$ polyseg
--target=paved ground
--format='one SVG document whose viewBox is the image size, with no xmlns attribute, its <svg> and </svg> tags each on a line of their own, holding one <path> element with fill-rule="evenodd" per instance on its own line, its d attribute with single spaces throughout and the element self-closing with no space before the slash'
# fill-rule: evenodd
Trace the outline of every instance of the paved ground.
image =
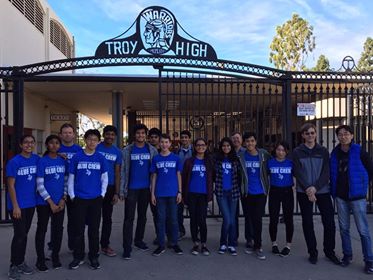
<svg viewBox="0 0 373 280">
<path fill-rule="evenodd" d="M 353 245 L 355 254 L 354 263 L 346 268 L 339 267 L 333 264 L 322 255 L 322 227 L 319 217 L 315 217 L 315 229 L 317 233 L 319 246 L 319 261 L 317 265 L 311 265 L 307 260 L 305 244 L 301 228 L 301 217 L 295 217 L 295 229 L 294 240 L 291 255 L 286 258 L 275 256 L 270 253 L 271 246 L 268 231 L 268 218 L 264 218 L 263 233 L 264 249 L 267 254 L 267 261 L 256 260 L 255 256 L 244 254 L 243 227 L 243 218 L 240 222 L 240 245 L 238 249 L 238 256 L 221 255 L 217 253 L 219 242 L 221 219 L 208 219 L 208 246 L 212 254 L 208 257 L 202 256 L 194 256 L 190 254 L 191 244 L 189 229 L 186 238 L 181 241 L 180 245 L 184 251 L 184 255 L 179 256 L 169 251 L 159 257 L 153 257 L 150 252 L 141 252 L 134 249 L 131 260 L 125 261 L 119 256 L 112 258 L 100 256 L 101 269 L 93 272 L 86 264 L 73 272 L 66 267 L 72 259 L 72 255 L 67 251 L 65 238 L 60 256 L 64 267 L 59 270 L 51 270 L 45 274 L 37 272 L 30 276 L 22 276 L 22 279 L 51 279 L 55 280 L 86 279 L 92 280 L 99 279 L 124 279 L 128 280 L 137 279 L 178 279 L 202 279 L 207 280 L 212 279 L 216 280 L 223 279 L 242 279 L 246 278 L 267 280 L 272 279 L 300 279 L 305 280 L 318 279 L 367 279 L 373 277 L 363 273 L 363 265 L 359 238 L 354 225 L 352 229 Z M 6 273 L 8 269 L 12 226 L 0 226 L 0 232 L 1 236 L 0 241 L 0 279 L 7 279 Z M 112 239 L 112 247 L 121 254 L 121 236 L 123 213 L 123 204 L 119 204 L 115 207 Z M 36 228 L 35 219 L 29 235 L 28 248 L 26 258 L 27 264 L 34 265 L 36 258 L 34 246 L 34 236 Z M 145 241 L 150 244 L 154 237 L 154 230 L 149 210 L 149 216 Z M 279 227 L 279 241 L 282 246 L 284 240 L 284 227 L 282 223 Z M 337 232 L 337 253 L 341 256 L 341 249 L 339 232 Z M 373 227 L 373 215 L 368 218 L 372 229 Z M 185 224 L 188 229 L 190 221 L 186 218 Z"/>
</svg>

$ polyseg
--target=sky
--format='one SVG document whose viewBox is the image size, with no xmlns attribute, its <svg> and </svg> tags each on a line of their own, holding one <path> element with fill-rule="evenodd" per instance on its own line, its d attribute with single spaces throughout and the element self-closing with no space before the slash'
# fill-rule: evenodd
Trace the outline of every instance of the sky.
<svg viewBox="0 0 373 280">
<path fill-rule="evenodd" d="M 217 53 L 218 58 L 273 67 L 269 60 L 270 44 L 276 33 L 276 26 L 281 25 L 291 18 L 293 13 L 297 13 L 313 26 L 316 43 L 316 48 L 308 57 L 306 65 L 310 67 L 315 65 L 320 54 L 324 54 L 328 58 L 333 69 L 338 70 L 341 66 L 342 59 L 348 55 L 352 56 L 357 63 L 363 49 L 364 43 L 367 37 L 373 37 L 373 1 L 369 0 L 259 0 L 202 0 L 147 1 L 139 0 L 48 0 L 48 2 L 75 39 L 77 57 L 94 55 L 97 46 L 103 41 L 114 37 L 122 33 L 129 28 L 143 9 L 152 6 L 162 6 L 170 10 L 186 31 L 196 38 L 212 45 Z M 84 73 L 118 73 L 149 74 L 150 67 L 116 67 L 110 68 L 85 69 Z"/>
</svg>

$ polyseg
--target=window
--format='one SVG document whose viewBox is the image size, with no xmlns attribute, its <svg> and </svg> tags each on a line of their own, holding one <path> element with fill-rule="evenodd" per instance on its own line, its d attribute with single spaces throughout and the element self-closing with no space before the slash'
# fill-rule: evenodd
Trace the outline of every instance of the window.
<svg viewBox="0 0 373 280">
<path fill-rule="evenodd" d="M 8 0 L 33 24 L 41 33 L 44 33 L 44 23 L 43 19 L 44 17 L 44 13 L 43 9 L 38 0 Z"/>
<path fill-rule="evenodd" d="M 51 21 L 50 19 L 50 42 L 58 49 L 68 58 L 72 58 L 72 51 L 73 47 L 71 42 L 68 36 L 66 31 L 64 29 L 61 24 L 56 21 L 52 19 Z"/>
</svg>

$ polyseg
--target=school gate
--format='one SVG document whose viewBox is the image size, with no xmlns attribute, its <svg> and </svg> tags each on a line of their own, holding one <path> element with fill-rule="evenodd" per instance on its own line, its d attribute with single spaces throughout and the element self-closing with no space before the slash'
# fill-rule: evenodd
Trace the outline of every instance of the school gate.
<svg viewBox="0 0 373 280">
<path fill-rule="evenodd" d="M 351 57 L 346 57 L 338 71 L 324 72 L 290 72 L 257 65 L 219 59 L 212 46 L 189 35 L 182 27 L 171 12 L 163 7 L 153 6 L 143 10 L 129 29 L 121 35 L 103 42 L 99 45 L 94 56 L 52 61 L 21 66 L 0 68 L 0 82 L 1 95 L 5 97 L 5 104 L 1 104 L 2 147 L 7 147 L 6 153 L 1 148 L 1 174 L 2 190 L 0 194 L 1 222 L 8 222 L 5 199 L 6 195 L 6 184 L 4 184 L 4 166 L 10 156 L 18 151 L 18 141 L 23 133 L 28 130 L 24 126 L 24 104 L 25 86 L 39 85 L 45 83 L 54 84 L 79 82 L 87 84 L 95 83 L 118 82 L 124 87 L 145 87 L 141 96 L 153 95 L 154 99 L 144 98 L 137 100 L 135 94 L 127 104 L 123 104 L 120 90 L 112 93 L 112 121 L 119 129 L 121 135 L 123 131 L 123 112 L 126 111 L 126 118 L 129 133 L 136 123 L 141 122 L 150 127 L 158 127 L 164 132 L 170 134 L 173 140 L 177 140 L 181 131 L 186 129 L 191 131 L 193 137 L 205 137 L 208 141 L 210 149 L 216 148 L 219 139 L 236 131 L 255 131 L 258 136 L 258 145 L 271 150 L 275 142 L 282 139 L 287 140 L 293 149 L 302 141 L 298 131 L 304 121 L 314 121 L 318 131 L 318 142 L 331 150 L 336 144 L 335 128 L 341 124 L 350 124 L 354 129 L 355 141 L 372 155 L 372 140 L 373 136 L 372 117 L 373 73 L 362 73 L 357 71 L 354 61 Z M 50 74 L 70 70 L 103 67 L 109 66 L 151 66 L 157 70 L 158 75 L 153 77 L 120 77 L 100 76 L 84 77 L 79 75 L 61 76 Z M 210 216 L 215 216 L 219 214 L 214 202 L 210 209 Z M 371 212 L 372 194 L 369 190 L 369 200 L 368 211 Z M 117 143 L 121 146 L 121 138 Z"/>
</svg>

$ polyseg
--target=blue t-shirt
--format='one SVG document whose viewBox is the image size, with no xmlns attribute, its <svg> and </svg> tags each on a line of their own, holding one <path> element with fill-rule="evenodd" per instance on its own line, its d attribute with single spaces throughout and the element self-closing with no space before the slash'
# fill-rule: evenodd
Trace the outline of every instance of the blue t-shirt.
<svg viewBox="0 0 373 280">
<path fill-rule="evenodd" d="M 29 159 L 25 157 L 20 154 L 18 154 L 9 161 L 6 166 L 6 176 L 15 178 L 15 185 L 16 197 L 18 204 L 21 209 L 35 207 L 36 203 L 36 179 L 37 167 L 40 157 L 34 154 L 32 154 Z M 13 206 L 8 192 L 7 199 L 7 206 L 8 210 L 13 210 Z"/>
<path fill-rule="evenodd" d="M 230 191 L 228 190 L 232 190 L 232 164 L 230 160 L 228 158 L 224 158 L 224 159 L 222 162 L 222 168 L 223 174 L 222 178 L 223 184 L 222 183 L 223 190 Z"/>
<path fill-rule="evenodd" d="M 260 179 L 260 168 L 259 155 L 254 156 L 250 155 L 246 150 L 245 155 L 245 164 L 248 177 L 248 193 L 252 195 L 263 194 L 264 190 Z"/>
<path fill-rule="evenodd" d="M 293 178 L 292 173 L 293 167 L 293 163 L 290 159 L 286 159 L 283 161 L 278 161 L 277 159 L 273 158 L 268 161 L 268 167 L 270 174 L 270 182 L 271 186 L 280 187 L 289 187 L 293 186 Z"/>
<path fill-rule="evenodd" d="M 134 145 L 130 156 L 130 160 L 129 183 L 128 187 L 131 189 L 140 189 L 149 188 L 150 184 L 150 166 L 151 162 L 150 159 L 151 157 L 149 149 L 147 145 L 140 148 Z"/>
<path fill-rule="evenodd" d="M 172 197 L 177 195 L 178 189 L 178 183 L 177 172 L 181 172 L 182 168 L 180 158 L 176 155 L 171 153 L 167 156 L 162 156 L 160 153 L 153 158 L 150 171 L 152 173 L 156 173 L 157 175 L 156 183 L 155 188 L 155 197 Z"/>
<path fill-rule="evenodd" d="M 75 144 L 74 144 L 71 146 L 65 146 L 65 145 L 61 143 L 60 148 L 58 152 L 58 153 L 63 154 L 65 154 L 68 162 L 69 163 L 72 158 L 77 152 L 82 151 L 82 149 L 79 145 Z"/>
<path fill-rule="evenodd" d="M 206 194 L 207 192 L 206 168 L 203 160 L 196 158 L 195 157 L 193 168 L 192 166 L 192 170 L 191 177 L 189 187 L 189 192 Z"/>
<path fill-rule="evenodd" d="M 106 160 L 103 155 L 96 151 L 93 155 L 86 155 L 84 151 L 80 151 L 72 158 L 69 167 L 69 173 L 73 174 L 75 175 L 74 186 L 74 193 L 76 197 L 84 199 L 91 199 L 99 197 L 101 194 L 101 175 L 108 171 Z"/>
<path fill-rule="evenodd" d="M 107 160 L 108 174 L 108 185 L 114 186 L 115 182 L 115 166 L 117 165 L 121 165 L 122 163 L 122 154 L 120 150 L 115 146 L 113 145 L 110 147 L 106 147 L 104 143 L 102 142 L 97 145 L 97 146 L 96 150 L 102 154 L 105 158 Z"/>
<path fill-rule="evenodd" d="M 40 159 L 37 168 L 37 177 L 41 177 L 44 178 L 44 186 L 46 190 L 55 204 L 58 204 L 64 194 L 64 177 L 68 172 L 67 164 L 67 160 L 65 160 L 59 156 L 54 159 L 46 155 Z M 41 196 L 37 191 L 37 205 L 47 205 L 47 203 Z"/>
</svg>

